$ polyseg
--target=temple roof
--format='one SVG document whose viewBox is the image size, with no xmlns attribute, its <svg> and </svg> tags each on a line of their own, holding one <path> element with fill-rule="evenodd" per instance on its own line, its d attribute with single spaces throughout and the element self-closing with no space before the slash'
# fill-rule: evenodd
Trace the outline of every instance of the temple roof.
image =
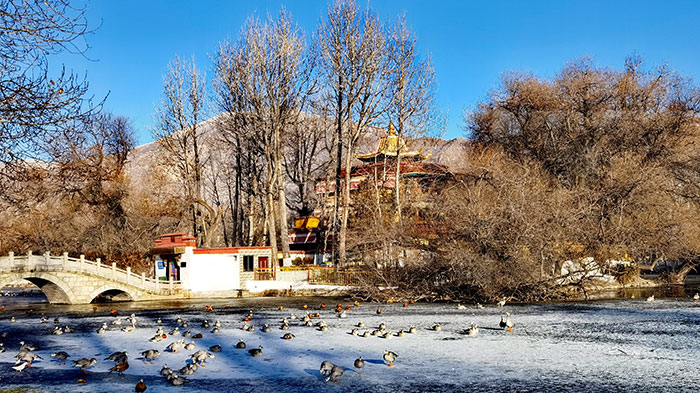
<svg viewBox="0 0 700 393">
<path fill-rule="evenodd" d="M 406 143 L 404 139 L 397 136 L 393 125 L 390 121 L 386 136 L 382 137 L 375 152 L 364 154 L 356 154 L 355 157 L 361 161 L 370 162 L 382 160 L 386 158 L 391 158 L 399 156 L 403 159 L 418 161 L 431 157 L 432 153 L 423 156 L 420 151 L 407 151 L 406 147 Z"/>
</svg>

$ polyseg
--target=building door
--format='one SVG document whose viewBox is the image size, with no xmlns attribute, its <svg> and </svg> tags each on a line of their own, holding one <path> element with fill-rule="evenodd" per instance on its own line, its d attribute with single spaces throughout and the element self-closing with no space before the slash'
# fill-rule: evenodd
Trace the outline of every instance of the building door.
<svg viewBox="0 0 700 393">
<path fill-rule="evenodd" d="M 258 267 L 261 268 L 269 268 L 269 258 L 267 257 L 259 257 L 258 260 Z"/>
</svg>

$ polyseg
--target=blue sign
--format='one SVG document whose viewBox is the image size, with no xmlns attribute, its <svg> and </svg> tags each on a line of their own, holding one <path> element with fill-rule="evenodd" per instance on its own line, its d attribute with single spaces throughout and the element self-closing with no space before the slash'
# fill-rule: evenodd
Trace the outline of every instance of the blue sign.
<svg viewBox="0 0 700 393">
<path fill-rule="evenodd" d="M 164 265 L 163 261 L 158 261 L 158 263 L 157 268 L 159 269 L 163 269 L 165 268 Z"/>
</svg>

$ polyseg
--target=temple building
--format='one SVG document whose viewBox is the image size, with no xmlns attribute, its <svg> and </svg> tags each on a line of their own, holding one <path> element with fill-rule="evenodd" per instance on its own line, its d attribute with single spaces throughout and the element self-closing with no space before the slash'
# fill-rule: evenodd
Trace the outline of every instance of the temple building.
<svg viewBox="0 0 700 393">
<path fill-rule="evenodd" d="M 391 193 L 395 188 L 397 156 L 399 161 L 399 176 L 406 181 L 402 183 L 414 194 L 428 193 L 437 191 L 444 186 L 445 182 L 452 180 L 455 175 L 444 165 L 432 163 L 426 161 L 432 154 L 423 154 L 421 150 L 415 151 L 408 150 L 406 140 L 398 136 L 391 122 L 387 131 L 387 135 L 381 138 L 375 151 L 364 154 L 358 154 L 354 156 L 364 164 L 355 165 L 351 168 L 350 185 L 351 195 L 364 187 L 376 186 Z M 335 205 L 335 178 L 321 178 L 317 182 L 315 190 L 322 202 L 313 214 L 318 217 L 328 217 Z M 346 171 L 344 167 L 340 172 L 344 182 Z"/>
<path fill-rule="evenodd" d="M 420 205 L 428 203 L 423 196 L 439 192 L 444 186 L 456 177 L 446 166 L 426 161 L 432 154 L 423 154 L 421 150 L 409 150 L 406 141 L 398 136 L 391 122 L 386 135 L 381 138 L 376 149 L 371 152 L 355 155 L 356 159 L 363 163 L 351 167 L 350 184 L 351 200 L 349 208 L 353 209 L 354 200 L 363 190 L 376 193 L 378 189 L 386 200 L 391 200 L 395 187 L 397 158 L 399 161 L 399 175 L 402 180 L 402 193 L 410 194 L 411 206 L 420 209 Z M 321 202 L 310 219 L 315 219 L 312 226 L 300 225 L 290 231 L 290 245 L 292 249 L 303 250 L 310 255 L 314 251 L 318 256 L 313 260 L 317 264 L 325 262 L 331 258 L 329 249 L 332 235 L 324 231 L 334 213 L 336 193 L 334 177 L 317 179 L 315 190 Z M 346 168 L 341 169 L 341 181 L 345 182 Z M 420 216 L 413 219 L 420 221 Z"/>
</svg>

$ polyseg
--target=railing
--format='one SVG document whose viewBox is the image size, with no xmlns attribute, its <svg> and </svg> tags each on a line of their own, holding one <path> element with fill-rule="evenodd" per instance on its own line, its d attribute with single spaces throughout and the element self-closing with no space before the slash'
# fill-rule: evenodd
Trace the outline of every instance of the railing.
<svg viewBox="0 0 700 393">
<path fill-rule="evenodd" d="M 276 278 L 275 272 L 273 268 L 255 268 L 254 271 L 254 280 L 275 280 Z"/>
<path fill-rule="evenodd" d="M 284 267 L 280 268 L 280 279 L 291 281 L 307 281 L 312 284 L 341 285 L 352 286 L 361 284 L 362 280 L 362 276 L 365 272 L 358 269 L 347 269 L 314 265 L 312 266 L 298 266 Z"/>
<path fill-rule="evenodd" d="M 95 261 L 86 260 L 83 254 L 78 258 L 69 257 L 67 252 L 60 256 L 52 256 L 48 252 L 42 255 L 33 255 L 31 251 L 25 256 L 15 256 L 12 252 L 6 257 L 0 258 L 0 273 L 31 270 L 32 271 L 60 271 L 92 275 L 130 285 L 146 291 L 166 294 L 171 293 L 176 289 L 180 288 L 181 282 L 172 280 L 168 281 L 161 281 L 148 277 L 143 273 L 139 275 L 132 272 L 130 266 L 125 269 L 117 268 L 115 263 L 108 265 L 102 264 L 99 258 Z"/>
</svg>

